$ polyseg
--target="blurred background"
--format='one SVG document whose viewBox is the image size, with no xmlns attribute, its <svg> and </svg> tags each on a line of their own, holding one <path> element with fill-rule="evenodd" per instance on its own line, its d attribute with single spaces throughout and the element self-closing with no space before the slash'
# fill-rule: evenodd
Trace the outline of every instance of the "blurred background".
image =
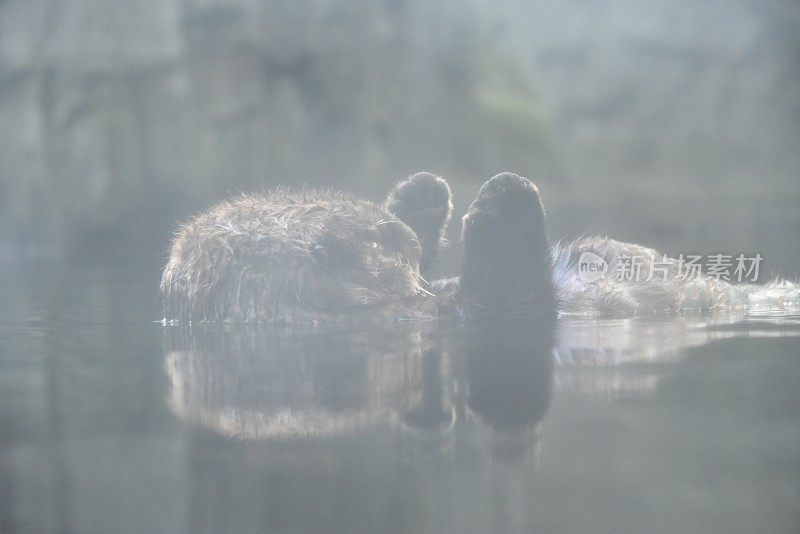
<svg viewBox="0 0 800 534">
<path fill-rule="evenodd" d="M 392 183 L 422 168 L 440 173 L 451 180 L 460 214 L 486 178 L 509 169 L 535 180 L 544 194 L 553 238 L 600 232 L 674 252 L 762 253 L 764 274 L 796 275 L 800 267 L 800 5 L 794 0 L 563 0 L 556 2 L 521 0 L 311 0 L 0 0 L 0 256 L 5 262 L 42 257 L 72 262 L 161 263 L 176 222 L 238 190 L 252 191 L 280 183 L 323 184 L 381 201 Z M 452 270 L 459 247 L 455 243 L 443 269 Z M 449 234 L 457 242 L 458 219 Z"/>
</svg>

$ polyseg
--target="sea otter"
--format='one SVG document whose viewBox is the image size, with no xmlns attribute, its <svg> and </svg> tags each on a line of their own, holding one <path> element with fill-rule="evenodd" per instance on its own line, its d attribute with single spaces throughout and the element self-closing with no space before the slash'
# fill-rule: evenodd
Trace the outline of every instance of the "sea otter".
<svg viewBox="0 0 800 534">
<path fill-rule="evenodd" d="M 512 173 L 501 173 L 486 182 L 464 218 L 463 231 L 465 254 L 460 279 L 431 285 L 424 277 L 440 245 L 452 208 L 451 191 L 444 179 L 423 171 L 396 185 L 383 205 L 326 190 L 280 188 L 265 194 L 239 196 L 197 216 L 178 230 L 160 283 L 165 302 L 165 319 L 183 322 L 313 323 L 358 317 L 431 318 L 447 315 L 472 316 L 512 313 L 555 317 L 555 304 L 542 202 L 535 184 Z"/>
<path fill-rule="evenodd" d="M 545 224 L 545 213 L 538 189 L 530 180 L 505 171 L 486 181 L 462 221 L 464 256 L 459 277 L 429 282 L 426 277 L 433 264 L 452 210 L 451 191 L 444 179 L 423 171 L 396 185 L 382 205 L 331 191 L 281 188 L 262 195 L 243 195 L 203 213 L 182 226 L 174 240 L 160 285 L 165 299 L 165 319 L 184 322 L 312 323 L 355 318 L 416 318 L 536 315 L 546 320 L 562 315 L 604 316 L 686 312 L 697 313 L 728 311 L 795 313 L 800 310 L 800 288 L 790 281 L 778 281 L 765 285 L 735 284 L 703 275 L 689 279 L 675 276 L 684 267 L 678 259 L 666 258 L 653 249 L 604 237 L 591 237 L 549 244 Z M 660 260 L 667 276 L 645 280 L 624 280 L 610 276 L 588 279 L 579 272 L 580 258 L 587 253 L 613 267 L 624 256 L 641 258 L 645 273 L 653 260 Z"/>
</svg>

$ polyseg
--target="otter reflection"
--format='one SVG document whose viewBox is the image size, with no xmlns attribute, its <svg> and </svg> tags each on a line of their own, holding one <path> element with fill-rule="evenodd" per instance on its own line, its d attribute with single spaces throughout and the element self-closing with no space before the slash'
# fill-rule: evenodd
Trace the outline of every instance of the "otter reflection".
<svg viewBox="0 0 800 534">
<path fill-rule="evenodd" d="M 431 348 L 424 353 L 421 363 L 421 377 L 419 391 L 412 402 L 410 409 L 406 410 L 402 417 L 402 421 L 407 427 L 423 431 L 450 430 L 456 421 L 455 407 L 452 402 L 448 379 L 447 360 L 439 348 Z"/>
<path fill-rule="evenodd" d="M 466 372 L 468 390 L 467 409 L 478 421 L 492 429 L 496 438 L 493 445 L 497 452 L 520 453 L 537 445 L 540 425 L 550 406 L 552 392 L 554 359 L 553 354 L 554 324 L 545 322 L 520 321 L 497 321 L 476 323 L 471 330 L 467 347 Z"/>
<path fill-rule="evenodd" d="M 563 319 L 559 321 L 555 353 L 559 389 L 581 391 L 608 399 L 626 395 L 650 394 L 658 387 L 664 375 L 662 366 L 685 359 L 691 349 L 718 340 L 740 336 L 753 337 L 798 335 L 798 319 L 789 317 L 771 317 L 766 321 L 742 314 L 738 315 L 712 317 L 674 317 L 655 321 L 644 318 L 632 320 Z"/>
<path fill-rule="evenodd" d="M 419 332 L 403 331 L 329 332 L 295 330 L 290 332 L 271 331 L 259 333 L 202 329 L 169 331 L 165 368 L 172 384 L 168 402 L 172 410 L 183 419 L 221 434 L 244 439 L 293 439 L 339 435 L 362 430 L 410 404 L 410 398 L 421 380 L 421 362 L 427 342 Z"/>
<path fill-rule="evenodd" d="M 476 323 L 468 328 L 428 333 L 397 328 L 328 332 L 310 329 L 259 332 L 210 329 L 168 329 L 165 369 L 172 385 L 167 404 L 182 420 L 233 438 L 263 440 L 294 440 L 359 434 L 383 423 L 387 429 L 412 430 L 412 440 L 452 439 L 454 429 L 465 423 L 468 435 L 477 429 L 490 429 L 490 435 L 511 437 L 525 441 L 534 433 L 549 407 L 552 384 L 553 359 L 552 355 L 553 333 L 552 325 L 506 322 Z"/>
</svg>

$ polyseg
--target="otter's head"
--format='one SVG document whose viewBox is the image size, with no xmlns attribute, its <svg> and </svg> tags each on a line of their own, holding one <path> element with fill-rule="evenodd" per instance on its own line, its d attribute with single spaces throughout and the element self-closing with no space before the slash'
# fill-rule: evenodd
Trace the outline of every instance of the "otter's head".
<svg viewBox="0 0 800 534">
<path fill-rule="evenodd" d="M 422 253 L 419 240 L 410 227 L 380 208 L 366 203 L 359 203 L 344 209 L 333 210 L 322 226 L 322 230 L 310 251 L 310 258 L 313 264 L 313 273 L 306 279 L 307 289 L 315 293 L 314 300 L 325 309 L 338 309 L 400 302 L 406 298 L 423 292 L 419 269 Z"/>
</svg>

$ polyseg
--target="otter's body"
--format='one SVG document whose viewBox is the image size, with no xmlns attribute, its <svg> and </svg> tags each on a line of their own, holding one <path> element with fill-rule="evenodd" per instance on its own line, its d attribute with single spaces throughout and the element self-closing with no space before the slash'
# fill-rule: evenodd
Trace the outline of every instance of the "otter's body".
<svg viewBox="0 0 800 534">
<path fill-rule="evenodd" d="M 396 185 L 383 206 L 331 191 L 281 189 L 262 195 L 244 195 L 201 214 L 178 230 L 162 279 L 166 319 L 184 322 L 322 322 L 354 318 L 496 317 L 525 314 L 550 319 L 562 315 L 625 315 L 682 312 L 800 310 L 800 288 L 785 280 L 768 285 L 735 285 L 705 276 L 684 279 L 676 275 L 685 266 L 646 247 L 602 237 L 586 238 L 550 246 L 545 229 L 545 212 L 535 184 L 512 173 L 501 173 L 485 183 L 463 219 L 462 237 L 464 257 L 459 276 L 429 283 L 425 278 L 435 258 L 452 208 L 450 189 L 444 180 L 429 173 L 418 173 Z M 579 260 L 585 252 L 613 267 L 622 256 L 642 259 L 641 272 L 647 273 L 654 258 L 665 276 L 641 280 L 619 280 L 613 274 L 588 280 L 579 273 Z"/>
<path fill-rule="evenodd" d="M 506 172 L 487 181 L 464 219 L 465 258 L 461 283 L 429 284 L 424 277 L 443 240 L 443 231 L 452 211 L 451 194 L 445 181 L 429 173 L 419 173 L 396 185 L 383 206 L 331 191 L 281 189 L 262 195 L 244 195 L 201 214 L 181 227 L 171 247 L 169 259 L 163 273 L 161 287 L 165 300 L 165 319 L 186 322 L 323 322 L 354 318 L 430 318 L 450 315 L 464 317 L 526 313 L 554 317 L 555 311 L 542 204 L 535 186 L 528 180 Z"/>
<path fill-rule="evenodd" d="M 586 237 L 572 242 L 560 242 L 553 245 L 551 254 L 554 284 L 561 314 L 571 316 L 623 316 L 673 313 L 696 314 L 739 311 L 750 313 L 773 312 L 797 312 L 800 308 L 800 287 L 795 283 L 779 279 L 768 284 L 733 284 L 701 272 L 696 275 L 684 276 L 692 270 L 679 259 L 667 257 L 654 249 L 605 237 Z M 588 252 L 604 260 L 611 272 L 596 280 L 587 280 L 579 275 L 579 258 Z M 618 277 L 614 270 L 622 257 L 640 260 L 638 280 Z M 653 260 L 659 263 L 653 266 L 654 275 L 650 276 Z"/>
</svg>

